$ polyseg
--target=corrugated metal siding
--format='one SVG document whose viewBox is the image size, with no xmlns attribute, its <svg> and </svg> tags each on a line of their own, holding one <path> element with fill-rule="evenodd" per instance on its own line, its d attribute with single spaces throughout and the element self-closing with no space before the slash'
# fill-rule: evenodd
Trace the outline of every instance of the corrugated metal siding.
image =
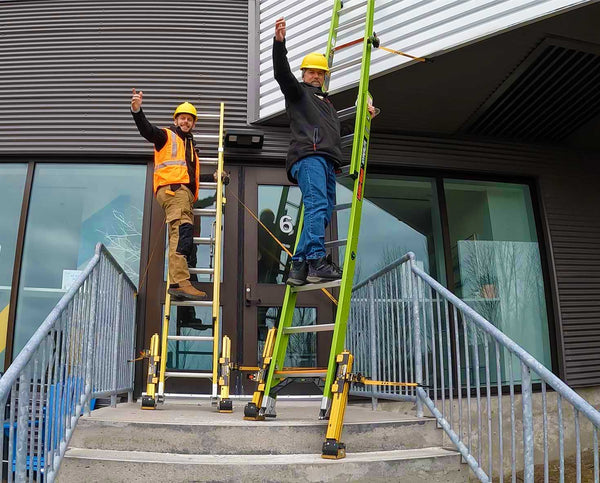
<svg viewBox="0 0 600 483">
<path fill-rule="evenodd" d="M 421 56 L 435 55 L 519 25 L 554 14 L 563 10 L 594 2 L 589 0 L 419 0 L 400 2 L 396 0 L 376 0 L 375 29 L 384 46 Z M 286 44 L 289 52 L 288 57 L 293 71 L 298 72 L 302 56 L 311 51 L 325 51 L 333 1 L 321 2 L 313 0 L 260 0 L 260 100 L 259 119 L 265 119 L 283 111 L 283 99 L 273 78 L 271 56 L 271 50 L 275 19 L 285 15 L 288 25 Z M 376 50 L 372 55 L 371 74 L 380 76 L 409 62 L 408 58 Z M 339 72 L 332 76 L 330 88 L 333 93 L 357 84 L 360 72 L 358 65 Z M 339 51 L 333 65 L 361 57 L 361 45 Z M 338 37 L 338 45 L 363 36 L 364 26 L 360 25 L 344 31 Z M 365 8 L 361 8 L 340 17 L 340 25 L 365 15 Z M 349 7 L 358 4 L 365 4 L 364 0 L 344 0 L 344 6 Z"/>
<path fill-rule="evenodd" d="M 144 91 L 144 110 L 151 121 L 160 125 L 169 125 L 175 105 L 185 100 L 195 103 L 201 113 L 217 113 L 220 100 L 226 101 L 226 122 L 228 126 L 246 126 L 248 9 L 247 0 L 210 1 L 206 0 L 169 2 L 132 0 L 126 1 L 3 1 L 0 6 L 0 153 L 18 152 L 61 153 L 148 153 L 148 144 L 139 136 L 129 112 L 131 91 L 133 87 Z M 201 116 L 196 130 L 203 145 L 207 142 L 211 149 L 216 146 L 216 139 L 202 138 L 207 133 L 216 134 L 217 121 L 203 121 Z"/>
</svg>

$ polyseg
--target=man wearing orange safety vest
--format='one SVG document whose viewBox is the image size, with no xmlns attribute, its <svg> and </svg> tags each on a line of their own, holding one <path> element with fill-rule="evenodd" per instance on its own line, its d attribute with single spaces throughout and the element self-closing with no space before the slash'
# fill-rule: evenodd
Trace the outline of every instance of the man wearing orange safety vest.
<svg viewBox="0 0 600 483">
<path fill-rule="evenodd" d="M 174 125 L 167 128 L 158 128 L 149 122 L 141 109 L 143 92 L 133 89 L 131 104 L 131 111 L 139 132 L 145 139 L 154 144 L 154 193 L 158 202 L 164 210 L 169 228 L 169 276 L 170 280 L 169 295 L 190 300 L 204 300 L 207 294 L 192 285 L 188 266 L 195 266 L 196 250 L 193 241 L 193 218 L 192 207 L 198 196 L 200 173 L 199 161 L 192 134 L 197 118 L 197 112 L 194 106 L 188 102 L 181 103 L 174 112 Z"/>
</svg>

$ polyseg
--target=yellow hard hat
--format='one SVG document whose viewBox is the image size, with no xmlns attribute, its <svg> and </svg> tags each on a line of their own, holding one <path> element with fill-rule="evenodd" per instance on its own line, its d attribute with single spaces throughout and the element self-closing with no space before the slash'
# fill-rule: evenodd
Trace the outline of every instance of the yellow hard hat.
<svg viewBox="0 0 600 483">
<path fill-rule="evenodd" d="M 329 71 L 328 63 L 326 58 L 322 53 L 314 52 L 310 53 L 303 58 L 300 68 L 303 69 L 315 69 L 322 70 L 328 73 Z"/>
<path fill-rule="evenodd" d="M 178 106 L 174 112 L 173 117 L 174 119 L 180 114 L 184 113 L 189 114 L 193 116 L 195 121 L 197 118 L 197 111 L 195 107 L 195 106 L 188 102 L 184 102 Z"/>
</svg>

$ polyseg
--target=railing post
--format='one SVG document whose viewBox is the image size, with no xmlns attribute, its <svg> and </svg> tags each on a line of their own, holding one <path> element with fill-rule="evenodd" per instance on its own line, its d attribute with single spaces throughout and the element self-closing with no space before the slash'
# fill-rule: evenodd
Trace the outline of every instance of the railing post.
<svg viewBox="0 0 600 483">
<path fill-rule="evenodd" d="M 117 305 L 115 327 L 113 335 L 114 339 L 113 346 L 112 361 L 113 367 L 112 380 L 111 407 L 116 408 L 118 383 L 118 351 L 120 339 L 121 318 L 123 301 L 122 300 L 124 278 L 122 272 L 119 277 L 117 296 Z"/>
<path fill-rule="evenodd" d="M 523 426 L 523 441 L 524 463 L 524 483 L 534 483 L 534 438 L 532 401 L 531 384 L 531 377 L 529 368 L 521 361 L 522 383 Z"/>
<path fill-rule="evenodd" d="M 375 300 L 374 285 L 374 281 L 369 281 L 368 284 L 369 310 L 369 318 L 370 328 L 369 332 L 370 336 L 370 349 L 371 355 L 370 359 L 371 367 L 371 378 L 378 381 L 377 361 L 376 328 L 377 330 Z M 378 398 L 375 396 L 376 386 L 371 386 L 372 396 L 372 408 L 373 410 L 377 409 Z"/>
<path fill-rule="evenodd" d="M 90 412 L 91 395 L 93 391 L 93 369 L 95 345 L 95 329 L 96 313 L 98 297 L 100 274 L 101 276 L 102 258 L 92 274 L 92 279 L 91 300 L 89 328 L 87 332 L 88 336 L 86 353 L 87 353 L 85 376 L 85 394 L 84 413 L 89 416 Z"/>
<path fill-rule="evenodd" d="M 413 322 L 414 326 L 413 331 L 414 342 L 413 347 L 414 354 L 415 382 L 418 384 L 422 384 L 423 380 L 422 367 L 421 338 L 419 309 L 418 290 L 418 279 L 412 270 L 414 262 L 414 258 L 411 257 L 408 262 L 410 271 L 409 275 L 410 287 L 412 299 L 412 306 Z M 423 404 L 417 392 L 416 403 L 416 413 L 417 417 L 423 417 Z"/>
</svg>

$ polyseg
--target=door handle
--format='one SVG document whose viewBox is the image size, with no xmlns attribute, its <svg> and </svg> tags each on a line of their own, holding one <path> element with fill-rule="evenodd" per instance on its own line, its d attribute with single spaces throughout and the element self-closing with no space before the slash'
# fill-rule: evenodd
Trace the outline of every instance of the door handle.
<svg viewBox="0 0 600 483">
<path fill-rule="evenodd" d="M 252 298 L 252 292 L 251 285 L 249 284 L 245 284 L 245 295 L 244 293 L 245 301 L 245 307 L 249 307 L 253 305 L 259 305 L 261 302 L 261 298 L 255 299 Z"/>
</svg>

